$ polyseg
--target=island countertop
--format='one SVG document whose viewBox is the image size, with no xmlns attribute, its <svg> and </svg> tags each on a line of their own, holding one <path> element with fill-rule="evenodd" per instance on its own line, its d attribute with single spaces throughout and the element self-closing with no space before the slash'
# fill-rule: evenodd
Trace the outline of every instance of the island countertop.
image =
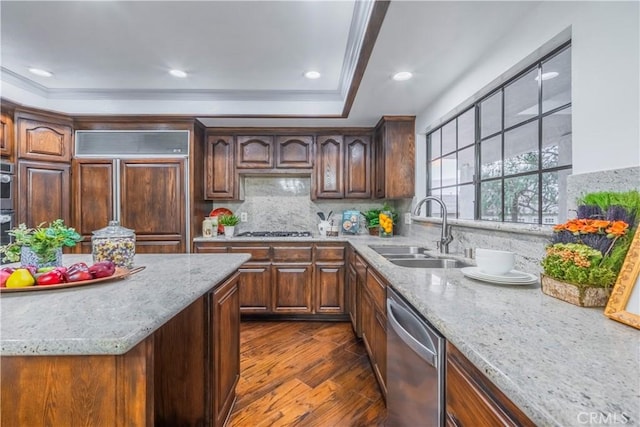
<svg viewBox="0 0 640 427">
<path fill-rule="evenodd" d="M 250 256 L 246 254 L 222 254 L 213 256 L 204 254 L 160 254 L 156 255 L 138 254 L 135 258 L 135 266 L 146 266 L 144 270 L 123 280 L 115 280 L 89 286 L 32 292 L 5 293 L 0 296 L 0 345 L 2 356 L 51 355 L 89 355 L 124 354 L 197 299 L 213 288 L 238 269 Z M 81 261 L 91 263 L 91 255 L 64 255 L 63 264 L 68 265 Z"/>
</svg>

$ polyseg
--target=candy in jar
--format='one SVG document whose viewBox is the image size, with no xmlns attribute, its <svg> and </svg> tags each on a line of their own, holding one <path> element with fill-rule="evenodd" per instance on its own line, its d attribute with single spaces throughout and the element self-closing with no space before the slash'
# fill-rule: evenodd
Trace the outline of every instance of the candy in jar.
<svg viewBox="0 0 640 427">
<path fill-rule="evenodd" d="M 94 262 L 105 261 L 113 261 L 118 267 L 132 268 L 135 252 L 135 234 L 133 230 L 120 226 L 118 221 L 110 221 L 108 226 L 102 229 L 93 232 L 92 241 L 92 253 Z"/>
</svg>

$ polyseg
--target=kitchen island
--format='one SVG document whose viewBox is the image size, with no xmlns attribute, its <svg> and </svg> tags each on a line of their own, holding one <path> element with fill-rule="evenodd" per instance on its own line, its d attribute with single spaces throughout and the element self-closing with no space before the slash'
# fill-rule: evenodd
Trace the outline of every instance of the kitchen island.
<svg viewBox="0 0 640 427">
<path fill-rule="evenodd" d="M 0 320 L 2 419 L 4 425 L 106 425 L 113 426 L 148 425 L 218 425 L 233 402 L 238 365 L 239 314 L 237 308 L 237 268 L 250 258 L 244 254 L 204 255 L 136 255 L 135 265 L 146 269 L 128 278 L 82 287 L 54 290 L 2 294 L 0 301 Z M 65 266 L 80 261 L 90 262 L 90 256 L 73 255 L 62 258 Z"/>
</svg>

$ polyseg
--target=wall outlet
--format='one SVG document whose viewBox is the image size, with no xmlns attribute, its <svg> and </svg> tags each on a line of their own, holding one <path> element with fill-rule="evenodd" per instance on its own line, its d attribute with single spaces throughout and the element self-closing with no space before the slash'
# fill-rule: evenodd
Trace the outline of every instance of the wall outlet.
<svg viewBox="0 0 640 427">
<path fill-rule="evenodd" d="M 412 223 L 412 214 L 409 212 L 408 212 L 404 214 L 404 223 L 407 225 L 411 225 Z"/>
<path fill-rule="evenodd" d="M 241 212 L 240 215 L 240 221 L 243 222 L 247 222 L 248 220 L 248 216 L 247 212 Z"/>
</svg>

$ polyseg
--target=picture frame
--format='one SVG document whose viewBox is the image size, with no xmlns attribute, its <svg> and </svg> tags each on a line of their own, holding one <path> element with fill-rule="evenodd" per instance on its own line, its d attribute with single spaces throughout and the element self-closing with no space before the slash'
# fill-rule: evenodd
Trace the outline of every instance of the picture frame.
<svg viewBox="0 0 640 427">
<path fill-rule="evenodd" d="M 619 274 L 613 288 L 604 312 L 607 317 L 638 329 L 640 329 L 640 232 L 636 231 Z"/>
</svg>

